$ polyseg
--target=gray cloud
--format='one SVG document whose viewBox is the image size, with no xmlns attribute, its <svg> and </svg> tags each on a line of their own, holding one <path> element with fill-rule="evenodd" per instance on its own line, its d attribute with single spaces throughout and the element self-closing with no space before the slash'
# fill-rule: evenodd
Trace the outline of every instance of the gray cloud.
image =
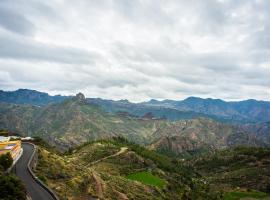
<svg viewBox="0 0 270 200">
<path fill-rule="evenodd" d="M 17 0 L 13 1 L 4 0 L 0 2 L 0 89 L 32 88 L 53 93 L 73 94 L 80 90 L 90 97 L 100 97 L 114 99 L 129 99 L 135 101 L 141 101 L 152 98 L 165 99 L 180 99 L 190 96 L 221 98 L 229 100 L 253 98 L 270 100 L 270 48 L 270 16 L 269 12 L 270 2 L 266 0 L 194 0 L 190 1 L 182 0 L 135 1 L 115 0 L 84 0 L 77 2 L 71 0 L 59 1 L 53 0 L 44 2 L 31 0 Z"/>
<path fill-rule="evenodd" d="M 24 16 L 19 14 L 12 10 L 6 9 L 2 7 L 1 8 L 1 3 L 0 6 L 0 25 L 5 28 L 13 32 L 25 35 L 32 34 L 33 34 L 34 29 L 34 25 L 25 17 Z"/>
<path fill-rule="evenodd" d="M 34 61 L 61 62 L 59 63 L 71 63 L 84 64 L 82 63 L 94 64 L 94 59 L 97 59 L 99 57 L 99 53 L 91 52 L 74 47 L 69 47 L 53 45 L 49 45 L 26 38 L 22 38 L 12 37 L 5 35 L 4 36 L 0 34 L 0 42 L 1 46 L 0 51 L 0 58 L 31 60 Z"/>
</svg>

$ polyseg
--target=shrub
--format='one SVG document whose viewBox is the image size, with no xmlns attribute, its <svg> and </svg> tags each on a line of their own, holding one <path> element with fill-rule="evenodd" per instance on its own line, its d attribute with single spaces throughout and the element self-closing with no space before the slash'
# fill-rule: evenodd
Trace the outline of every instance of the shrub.
<svg viewBox="0 0 270 200">
<path fill-rule="evenodd" d="M 4 168 L 2 169 L 6 170 L 12 165 L 13 161 L 13 160 L 10 153 L 6 153 L 8 154 L 4 154 L 0 156 L 0 165 Z"/>
<path fill-rule="evenodd" d="M 0 199 L 3 200 L 25 200 L 26 198 L 26 190 L 24 186 L 20 180 L 17 177 L 13 176 L 0 176 Z"/>
</svg>

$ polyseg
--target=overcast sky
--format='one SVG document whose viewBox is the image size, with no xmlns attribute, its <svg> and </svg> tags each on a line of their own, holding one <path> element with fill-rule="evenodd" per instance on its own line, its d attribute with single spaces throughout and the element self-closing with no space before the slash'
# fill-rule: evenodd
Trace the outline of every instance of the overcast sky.
<svg viewBox="0 0 270 200">
<path fill-rule="evenodd" d="M 151 99 L 181 99 L 192 96 L 219 98 L 227 100 L 235 100 L 252 98 L 270 100 L 270 0 L 264 0 L 134 0 L 7 0 L 0 0 L 0 90 L 14 90 L 20 88 L 28 88 L 48 92 L 52 94 L 74 94 L 82 91 L 87 97 L 98 97 L 112 99 L 128 99 L 136 102 Z"/>
</svg>

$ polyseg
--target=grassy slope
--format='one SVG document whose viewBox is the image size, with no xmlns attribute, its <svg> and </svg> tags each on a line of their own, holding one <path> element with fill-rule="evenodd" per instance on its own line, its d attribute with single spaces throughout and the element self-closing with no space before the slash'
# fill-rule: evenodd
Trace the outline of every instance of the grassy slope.
<svg viewBox="0 0 270 200">
<path fill-rule="evenodd" d="M 156 186 L 162 188 L 166 185 L 166 182 L 158 177 L 153 175 L 151 172 L 146 171 L 143 171 L 134 173 L 128 175 L 127 178 L 133 180 L 141 182 L 148 185 Z"/>
<path fill-rule="evenodd" d="M 270 149 L 260 148 L 255 148 L 239 147 L 234 149 L 221 151 L 209 156 L 205 156 L 201 158 L 192 161 L 190 164 L 195 167 L 198 172 L 205 176 L 207 181 L 216 189 L 222 189 L 226 191 L 233 191 L 238 188 L 241 188 L 243 191 L 252 189 L 256 190 L 270 193 Z M 245 195 L 251 198 L 253 194 L 244 192 L 235 191 L 237 192 L 230 193 L 225 197 L 228 199 L 233 199 L 240 195 Z M 254 192 L 254 195 L 261 194 Z"/>
<path fill-rule="evenodd" d="M 145 167 L 143 163 L 136 162 L 137 156 L 134 154 L 133 162 L 129 162 L 129 158 L 124 155 L 117 159 L 121 160 L 121 165 L 115 163 L 108 160 L 100 162 L 92 166 L 90 163 L 103 157 L 113 153 L 120 149 L 118 146 L 112 144 L 100 143 L 93 143 L 74 151 L 74 153 L 63 157 L 59 155 L 46 150 L 47 149 L 40 148 L 40 162 L 37 169 L 38 174 L 48 185 L 54 189 L 61 198 L 65 197 L 66 190 L 67 192 L 67 196 L 73 199 L 79 198 L 82 199 L 87 199 L 87 196 L 96 196 L 103 197 L 107 199 L 115 199 L 122 193 L 133 199 L 154 199 L 154 195 L 163 196 L 161 191 L 152 187 L 128 180 L 122 174 L 123 168 L 129 168 L 129 171 L 138 170 Z M 67 184 L 67 191 L 66 189 L 66 183 Z"/>
<path fill-rule="evenodd" d="M 37 174 L 62 198 L 66 195 L 72 199 L 86 199 L 92 196 L 96 196 L 107 199 L 125 199 L 126 196 L 130 199 L 186 199 L 186 197 L 194 198 L 199 197 L 206 197 L 203 199 L 217 199 L 215 194 L 209 193 L 207 186 L 201 182 L 199 177 L 195 177 L 192 171 L 183 168 L 176 162 L 167 157 L 145 149 L 136 145 L 127 142 L 122 139 L 117 140 L 94 142 L 85 145 L 64 156 L 42 147 L 39 148 L 40 161 L 37 168 Z M 159 187 L 131 180 L 127 178 L 128 175 L 143 171 L 151 170 L 152 177 L 159 177 L 159 179 L 153 179 L 157 182 L 166 184 L 163 189 Z M 92 165 L 93 161 L 98 160 L 109 154 L 113 154 L 121 149 L 121 147 L 128 147 L 128 150 L 118 156 L 109 158 Z"/>
</svg>

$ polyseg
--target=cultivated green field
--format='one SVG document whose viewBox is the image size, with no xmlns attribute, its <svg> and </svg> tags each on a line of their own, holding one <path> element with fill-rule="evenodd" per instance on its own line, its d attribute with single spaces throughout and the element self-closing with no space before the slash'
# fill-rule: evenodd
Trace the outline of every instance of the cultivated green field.
<svg viewBox="0 0 270 200">
<path fill-rule="evenodd" d="M 152 173 L 145 171 L 141 172 L 139 172 L 131 174 L 127 176 L 128 179 L 135 180 L 148 185 L 156 186 L 162 188 L 166 185 L 166 182 L 158 177 L 153 175 Z"/>
<path fill-rule="evenodd" d="M 225 200 L 238 200 L 243 198 L 244 199 L 248 198 L 249 199 L 263 199 L 267 200 L 270 199 L 270 196 L 265 193 L 257 191 L 244 192 L 238 191 L 236 192 L 230 192 L 225 194 L 224 199 Z"/>
</svg>

